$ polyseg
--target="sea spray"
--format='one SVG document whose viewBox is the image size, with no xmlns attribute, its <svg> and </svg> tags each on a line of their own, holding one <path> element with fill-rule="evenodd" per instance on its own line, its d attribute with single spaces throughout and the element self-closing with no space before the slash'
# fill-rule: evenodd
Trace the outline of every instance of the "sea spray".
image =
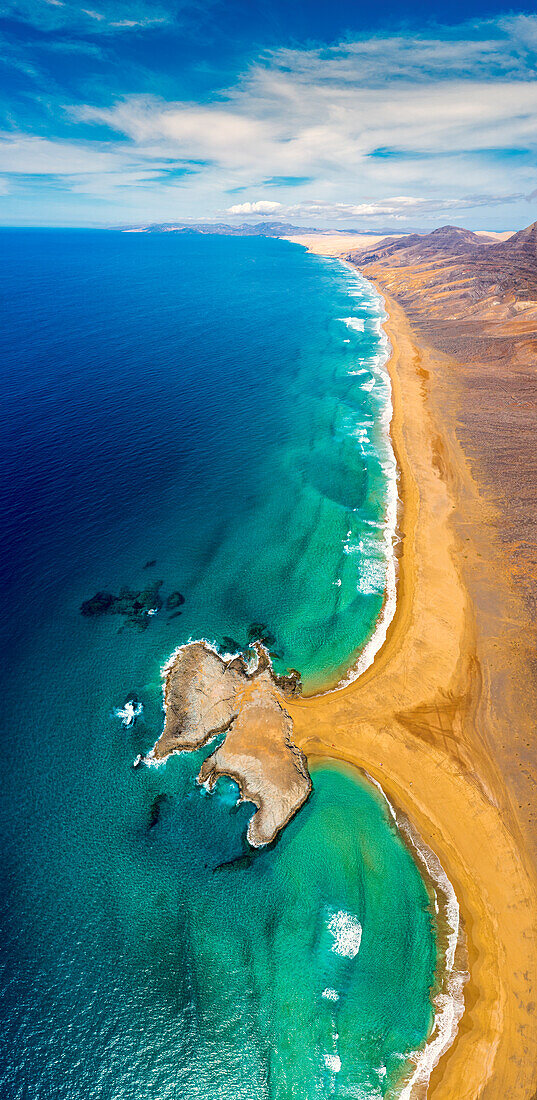
<svg viewBox="0 0 537 1100">
<path fill-rule="evenodd" d="M 397 598 L 397 567 L 396 546 L 399 541 L 398 528 L 398 511 L 400 504 L 398 489 L 399 472 L 391 437 L 391 426 L 393 415 L 392 384 L 389 371 L 386 366 L 390 358 L 392 351 L 387 334 L 382 326 L 388 318 L 383 298 L 371 282 L 362 275 L 349 262 L 337 260 L 350 271 L 361 287 L 365 287 L 382 303 L 382 315 L 377 318 L 370 318 L 366 323 L 380 338 L 380 348 L 370 368 L 385 388 L 386 398 L 380 416 L 380 422 L 386 456 L 382 463 L 386 478 L 386 498 L 384 522 L 382 532 L 382 547 L 384 591 L 383 604 L 370 636 L 362 646 L 358 657 L 336 686 L 336 690 L 346 687 L 357 679 L 373 664 L 375 657 L 385 642 L 389 627 L 395 615 Z M 363 542 L 360 547 L 366 568 L 371 559 L 371 552 L 366 554 Z M 356 432 L 360 445 L 367 435 L 364 428 L 358 427 Z M 345 324 L 354 329 L 354 318 L 345 318 Z M 359 375 L 370 372 L 361 366 L 354 374 Z M 362 587 L 361 591 L 370 592 L 376 589 Z M 365 295 L 359 294 L 360 300 L 364 301 Z"/>
</svg>

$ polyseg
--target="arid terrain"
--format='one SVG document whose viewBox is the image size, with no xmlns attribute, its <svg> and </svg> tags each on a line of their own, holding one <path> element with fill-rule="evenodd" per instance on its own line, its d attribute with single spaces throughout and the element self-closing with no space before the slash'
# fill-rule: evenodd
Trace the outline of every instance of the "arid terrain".
<svg viewBox="0 0 537 1100">
<path fill-rule="evenodd" d="M 529 601 L 534 616 L 537 609 L 537 509 L 534 495 L 537 475 L 537 222 L 503 241 L 447 225 L 427 235 L 385 240 L 365 249 L 349 251 L 349 258 L 402 306 L 414 329 L 429 346 L 452 360 L 446 365 L 445 382 L 458 392 L 457 424 L 461 442 L 498 509 L 497 535 L 509 556 L 514 576 Z"/>
</svg>

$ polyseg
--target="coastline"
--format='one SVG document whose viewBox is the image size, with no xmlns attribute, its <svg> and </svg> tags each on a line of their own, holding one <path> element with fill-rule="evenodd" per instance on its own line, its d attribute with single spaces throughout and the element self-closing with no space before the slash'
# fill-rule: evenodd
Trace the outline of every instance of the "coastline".
<svg viewBox="0 0 537 1100">
<path fill-rule="evenodd" d="M 392 423 L 394 415 L 393 392 L 393 382 L 389 366 L 393 351 L 385 326 L 388 319 L 385 298 L 372 281 L 363 276 L 354 265 L 345 260 L 339 261 L 356 276 L 360 276 L 380 296 L 384 315 L 380 318 L 381 345 L 383 353 L 378 370 L 385 375 L 388 385 L 388 400 L 383 416 L 383 425 L 390 453 L 389 458 L 393 463 L 393 475 L 388 491 L 384 532 L 384 542 L 386 553 L 386 575 L 385 598 L 371 635 L 364 645 L 354 662 L 337 682 L 326 690 L 323 694 L 340 690 L 357 680 L 374 662 L 377 655 L 384 645 L 390 625 L 396 612 L 397 600 L 397 565 L 396 546 L 399 539 L 398 524 L 398 510 L 401 503 L 399 492 L 399 465 L 392 435 Z"/>
<path fill-rule="evenodd" d="M 537 975 L 535 928 L 537 889 L 535 874 L 525 854 L 512 800 L 487 744 L 483 720 L 490 719 L 486 670 L 481 667 L 474 608 L 463 578 L 461 557 L 469 552 L 454 529 L 453 516 L 460 504 L 461 482 L 471 502 L 482 507 L 479 488 L 433 412 L 429 389 L 432 364 L 426 350 L 419 346 L 403 310 L 380 289 L 389 314 L 385 326 L 394 352 L 387 365 L 391 377 L 393 398 L 392 440 L 400 472 L 402 552 L 399 567 L 397 606 L 384 643 L 371 666 L 357 680 L 335 692 L 288 702 L 296 741 L 307 755 L 335 757 L 366 770 L 412 821 L 427 846 L 435 853 L 457 893 L 467 937 L 470 979 L 465 991 L 466 1008 L 454 1042 L 432 1073 L 429 1095 L 442 1100 L 481 1097 L 493 1100 L 530 1095 L 537 1078 L 537 1044 L 532 1001 Z M 516 671 L 523 683 L 523 665 Z"/>
<path fill-rule="evenodd" d="M 395 809 L 382 784 L 365 769 L 360 769 L 385 801 L 403 842 L 407 845 L 420 871 L 436 910 L 437 954 L 436 985 L 430 993 L 434 1016 L 431 1031 L 424 1045 L 414 1053 L 415 1068 L 402 1084 L 400 1100 L 413 1100 L 423 1088 L 427 1091 L 432 1073 L 442 1058 L 454 1043 L 465 1008 L 464 988 L 469 978 L 465 940 L 456 893 L 437 855 L 425 842 L 406 814 Z M 355 276 L 369 285 L 380 298 L 383 312 L 378 324 L 383 336 L 383 355 L 378 368 L 388 379 L 388 399 L 383 421 L 394 468 L 393 481 L 389 488 L 386 510 L 385 536 L 386 562 L 386 583 L 385 598 L 372 633 L 354 662 L 341 679 L 323 691 L 305 697 L 313 699 L 338 692 L 355 683 L 372 666 L 384 646 L 397 611 L 399 581 L 396 548 L 400 536 L 398 511 L 405 507 L 399 491 L 400 469 L 397 448 L 397 426 L 394 433 L 394 378 L 390 363 L 395 353 L 387 328 L 390 319 L 385 294 L 353 264 L 341 257 L 335 257 Z M 450 909 L 456 907 L 456 928 L 450 925 Z M 446 941 L 445 926 L 451 929 Z M 332 762 L 337 765 L 338 760 L 335 754 Z M 439 889 L 443 900 L 439 903 Z M 347 761 L 339 760 L 344 767 Z"/>
<path fill-rule="evenodd" d="M 415 1067 L 402 1087 L 398 1100 L 412 1100 L 423 1088 L 427 1091 L 433 1070 L 454 1043 L 465 1008 L 465 986 L 469 979 L 467 946 L 458 900 L 454 888 L 436 854 L 424 842 L 414 825 L 401 810 L 393 806 L 380 783 L 365 771 L 368 779 L 378 790 L 384 800 L 402 838 L 419 869 L 435 910 L 435 921 L 437 940 L 437 963 L 434 986 L 430 992 L 434 1014 L 433 1025 L 424 1045 L 416 1050 L 411 1057 Z"/>
<path fill-rule="evenodd" d="M 537 980 L 537 881 L 507 778 L 502 774 L 498 743 L 514 722 L 526 723 L 526 715 L 514 704 L 524 688 L 526 668 L 513 640 L 508 643 L 510 674 L 516 689 L 501 707 L 491 693 L 491 681 L 504 656 L 504 624 L 523 614 L 510 588 L 507 566 L 490 553 L 487 571 L 478 520 L 489 508 L 459 442 L 453 420 L 452 397 L 442 405 L 442 387 L 448 371 L 417 336 L 401 306 L 387 295 L 382 283 L 369 279 L 384 299 L 387 316 L 384 326 L 393 353 L 386 363 L 392 386 L 391 438 L 399 473 L 399 494 L 404 506 L 398 524 L 401 538 L 395 612 L 373 662 L 356 679 L 320 694 L 287 699 L 284 704 L 293 724 L 293 743 L 309 758 L 340 760 L 367 772 L 391 804 L 397 806 L 441 865 L 458 898 L 467 943 L 469 978 L 464 991 L 465 1008 L 454 1041 L 433 1070 L 427 1095 L 438 1100 L 513 1100 L 532 1095 L 537 1083 L 537 1036 L 533 1001 Z M 486 595 L 493 591 L 504 612 L 497 642 L 491 640 Z M 469 580 L 476 575 L 485 594 L 481 601 Z M 424 1082 L 416 1083 L 415 1095 L 423 1096 Z"/>
<path fill-rule="evenodd" d="M 408 850 L 421 875 L 430 900 L 430 907 L 435 913 L 437 960 L 434 985 L 431 990 L 431 1002 L 433 1020 L 430 1032 L 423 1044 L 408 1055 L 408 1061 L 414 1066 L 398 1084 L 397 1100 L 412 1100 L 428 1087 L 432 1072 L 454 1042 L 465 1006 L 464 991 L 469 978 L 466 939 L 462 924 L 459 906 L 455 891 L 435 853 L 427 846 L 406 814 L 392 804 L 381 784 L 370 773 L 334 756 L 311 758 L 313 774 L 316 767 L 332 767 L 355 780 L 357 772 L 377 790 L 395 825 L 400 840 Z"/>
</svg>

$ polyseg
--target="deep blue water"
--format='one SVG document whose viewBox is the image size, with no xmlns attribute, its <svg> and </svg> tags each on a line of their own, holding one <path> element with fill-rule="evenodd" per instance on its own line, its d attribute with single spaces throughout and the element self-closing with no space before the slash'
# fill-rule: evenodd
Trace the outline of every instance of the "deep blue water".
<svg viewBox="0 0 537 1100">
<path fill-rule="evenodd" d="M 386 401 L 386 381 L 378 367 L 380 302 L 367 283 L 362 285 L 338 263 L 306 255 L 295 246 L 273 240 L 130 235 L 84 232 L 20 232 L 4 234 L 1 357 L 5 404 L 2 503 L 6 527 L 10 593 L 18 604 L 31 603 L 34 621 L 57 605 L 74 617 L 81 600 L 97 591 L 164 580 L 164 593 L 179 588 L 187 598 L 180 617 L 169 624 L 163 615 L 151 625 L 162 655 L 190 636 L 231 637 L 245 645 L 248 624 L 262 621 L 276 637 L 282 666 L 298 666 L 310 688 L 337 678 L 372 631 L 383 600 L 386 568 L 381 540 L 386 502 L 385 435 L 377 416 Z M 341 318 L 362 317 L 366 332 L 355 332 Z M 142 565 L 155 558 L 155 568 L 145 572 Z"/>
<path fill-rule="evenodd" d="M 308 690 L 335 681 L 361 651 L 382 607 L 386 565 L 382 527 L 393 470 L 382 418 L 388 396 L 379 328 L 382 307 L 373 290 L 339 265 L 275 240 L 71 231 L 2 231 L 0 366 L 2 376 L 1 471 L 3 616 L 2 761 L 5 793 L 2 812 L 2 1091 L 13 1098 L 144 1097 L 237 1100 L 331 1095 L 382 1096 L 430 1025 L 435 950 L 426 890 L 375 791 L 329 768 L 314 774 L 314 795 L 272 850 L 250 856 L 243 838 L 251 806 L 235 807 L 236 787 L 221 781 L 211 797 L 194 785 L 200 754 L 170 760 L 164 769 L 132 771 L 133 756 L 154 744 L 162 724 L 160 667 L 173 648 L 191 636 L 245 643 L 252 622 L 270 630 L 278 667 L 299 667 Z M 163 598 L 179 589 L 186 599 L 178 610 L 159 609 L 142 632 L 115 615 L 85 619 L 78 609 L 97 590 L 141 589 L 159 579 Z M 329 922 L 343 911 L 364 927 L 358 958 L 339 963 Z M 134 690 L 144 702 L 143 719 L 125 731 L 112 712 Z M 337 1029 L 341 1070 L 329 1068 Z M 336 984 L 341 997 L 336 1006 L 321 993 Z"/>
</svg>

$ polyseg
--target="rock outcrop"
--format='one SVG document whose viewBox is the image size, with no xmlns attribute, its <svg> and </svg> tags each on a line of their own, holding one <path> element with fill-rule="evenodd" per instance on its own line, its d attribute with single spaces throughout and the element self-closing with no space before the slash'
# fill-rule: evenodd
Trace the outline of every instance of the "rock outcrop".
<svg viewBox="0 0 537 1100">
<path fill-rule="evenodd" d="M 252 643 L 258 661 L 252 670 L 241 656 L 226 661 L 205 642 L 193 642 L 179 648 L 167 666 L 164 693 L 165 722 L 163 731 L 151 754 L 153 762 L 163 760 L 172 753 L 202 748 L 219 734 L 226 734 L 225 739 L 204 761 L 198 779 L 212 788 L 220 776 L 228 776 L 237 782 L 243 799 L 254 803 L 258 807 L 249 824 L 247 838 L 253 848 L 269 844 L 305 801 L 311 791 L 311 782 L 304 754 L 294 745 L 292 721 L 285 708 L 285 700 L 299 690 L 300 678 L 296 672 L 280 679 L 274 675 L 268 654 L 262 643 Z"/>
</svg>

